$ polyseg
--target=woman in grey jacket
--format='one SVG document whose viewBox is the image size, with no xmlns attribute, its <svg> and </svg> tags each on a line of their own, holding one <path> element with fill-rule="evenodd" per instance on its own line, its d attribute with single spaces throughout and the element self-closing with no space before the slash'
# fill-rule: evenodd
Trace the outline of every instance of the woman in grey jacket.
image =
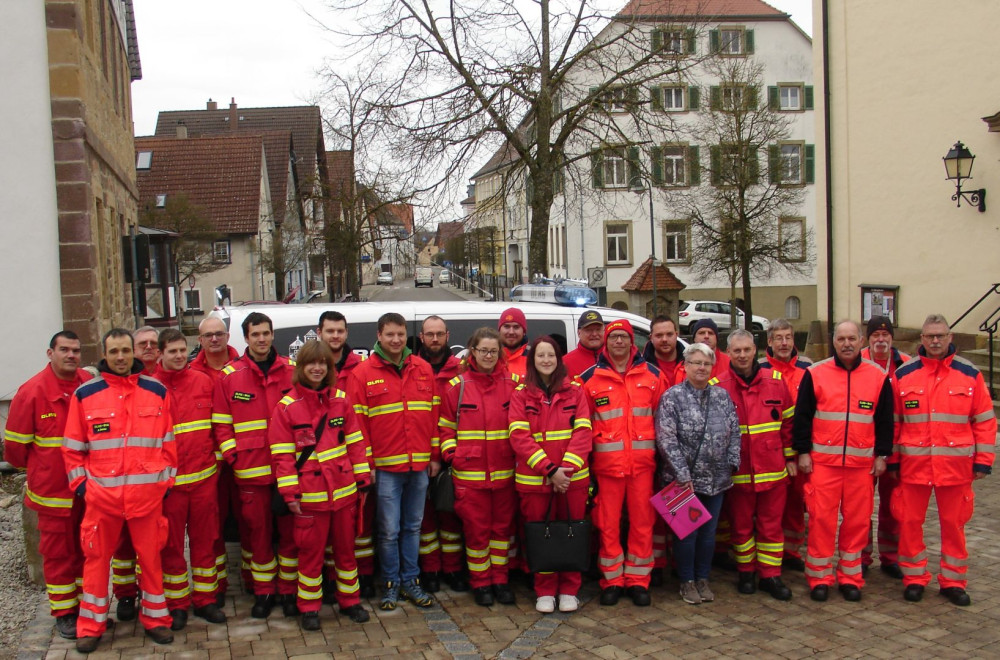
<svg viewBox="0 0 1000 660">
<path fill-rule="evenodd" d="M 687 380 L 665 392 L 659 403 L 656 415 L 656 444 L 662 460 L 664 482 L 676 481 L 683 487 L 691 487 L 711 515 L 711 520 L 683 539 L 676 538 L 673 545 L 678 574 L 681 581 L 680 595 L 685 602 L 695 604 L 714 600 L 714 596 L 707 583 L 714 551 L 716 526 L 722 505 L 724 492 L 732 486 L 732 473 L 740 466 L 740 430 L 735 408 L 726 390 L 708 385 L 715 358 L 714 350 L 702 343 L 693 343 L 684 353 Z"/>
</svg>

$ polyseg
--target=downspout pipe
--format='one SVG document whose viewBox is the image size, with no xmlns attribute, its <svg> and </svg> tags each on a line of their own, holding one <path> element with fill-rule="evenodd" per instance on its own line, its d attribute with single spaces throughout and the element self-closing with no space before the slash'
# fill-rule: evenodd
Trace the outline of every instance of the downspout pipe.
<svg viewBox="0 0 1000 660">
<path fill-rule="evenodd" d="M 827 320 L 828 332 L 832 337 L 834 318 L 833 218 L 832 188 L 831 125 L 829 47 L 829 39 L 828 0 L 821 0 L 822 66 L 824 102 L 825 186 L 826 190 L 825 201 L 826 245 Z"/>
</svg>

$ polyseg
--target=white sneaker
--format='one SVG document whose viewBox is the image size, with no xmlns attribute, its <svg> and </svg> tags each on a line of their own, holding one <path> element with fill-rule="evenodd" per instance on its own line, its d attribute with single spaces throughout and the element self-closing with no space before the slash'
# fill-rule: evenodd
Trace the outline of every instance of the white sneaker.
<svg viewBox="0 0 1000 660">
<path fill-rule="evenodd" d="M 561 594 L 559 597 L 559 612 L 571 612 L 576 611 L 579 607 L 579 600 L 576 596 L 565 594 Z"/>
<path fill-rule="evenodd" d="M 555 597 L 551 596 L 544 596 L 537 598 L 535 608 L 539 613 L 551 613 L 555 611 Z"/>
</svg>

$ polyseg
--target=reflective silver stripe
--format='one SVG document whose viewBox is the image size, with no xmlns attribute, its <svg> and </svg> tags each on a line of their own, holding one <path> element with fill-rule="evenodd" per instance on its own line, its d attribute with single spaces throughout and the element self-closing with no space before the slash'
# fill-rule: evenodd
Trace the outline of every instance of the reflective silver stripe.
<svg viewBox="0 0 1000 660">
<path fill-rule="evenodd" d="M 106 622 L 108 616 L 108 612 L 98 613 L 86 608 L 81 608 L 79 611 L 78 616 L 84 618 L 88 618 L 98 623 Z"/>
<path fill-rule="evenodd" d="M 99 598 L 93 595 L 86 592 L 82 592 L 80 596 L 80 601 L 99 607 L 104 607 L 108 605 L 108 598 Z"/>
<path fill-rule="evenodd" d="M 948 564 L 954 567 L 964 567 L 968 565 L 968 559 L 962 559 L 942 553 L 941 558 L 943 562 Z"/>
<path fill-rule="evenodd" d="M 168 467 L 157 473 L 128 475 L 113 477 L 96 477 L 88 472 L 87 478 L 102 487 L 109 488 L 130 485 L 136 485 L 157 483 L 169 480 L 173 469 Z"/>
<path fill-rule="evenodd" d="M 923 575 L 927 572 L 925 567 L 923 565 L 915 567 L 900 566 L 901 571 L 903 575 L 912 576 L 919 576 Z"/>
<path fill-rule="evenodd" d="M 137 447 L 154 448 L 161 447 L 163 442 L 168 440 L 165 438 L 141 437 L 129 437 L 126 444 L 130 447 Z"/>
<path fill-rule="evenodd" d="M 115 439 L 94 440 L 90 441 L 89 446 L 90 451 L 123 448 L 125 442 L 123 438 L 113 438 Z"/>
<path fill-rule="evenodd" d="M 871 458 L 874 454 L 874 447 L 864 448 L 846 447 L 846 453 L 844 445 L 831 445 L 813 444 L 812 452 L 817 453 L 837 455 L 841 455 L 845 453 L 850 456 L 864 457 Z"/>
<path fill-rule="evenodd" d="M 972 422 L 975 423 L 986 421 L 995 418 L 995 414 L 993 410 L 988 410 L 988 411 L 975 415 L 971 419 Z"/>
<path fill-rule="evenodd" d="M 900 555 L 898 558 L 899 562 L 915 563 L 926 561 L 927 558 L 926 551 L 922 551 L 917 555 L 912 557 L 904 556 Z"/>
<path fill-rule="evenodd" d="M 624 561 L 624 555 L 620 554 L 617 557 L 609 558 L 599 557 L 599 562 L 601 566 L 612 566 L 616 564 L 620 563 Z"/>
<path fill-rule="evenodd" d="M 899 455 L 918 456 L 943 456 L 972 457 L 974 447 L 971 446 L 921 446 L 900 445 L 898 449 Z"/>
<path fill-rule="evenodd" d="M 855 560 L 860 558 L 862 553 L 860 552 L 849 553 L 845 552 L 840 552 L 840 559 L 843 561 L 850 561 Z"/>
<path fill-rule="evenodd" d="M 650 575 L 652 570 L 652 560 L 650 557 L 650 564 L 645 566 L 634 566 L 626 565 L 624 569 L 624 574 L 629 575 L 636 575 L 643 576 Z"/>
<path fill-rule="evenodd" d="M 820 570 L 811 569 L 808 565 L 804 571 L 805 575 L 816 578 L 820 578 L 830 576 L 832 576 L 834 572 L 833 566 L 828 566 Z"/>
<path fill-rule="evenodd" d="M 902 421 L 906 423 L 925 423 L 929 421 L 929 415 L 925 414 L 903 414 L 902 417 Z"/>
<path fill-rule="evenodd" d="M 647 450 L 651 450 L 655 449 L 655 441 L 651 440 L 637 440 L 632 442 L 632 448 L 635 449 Z"/>
<path fill-rule="evenodd" d="M 933 412 L 930 416 L 932 422 L 942 422 L 967 425 L 970 421 L 970 418 L 966 415 L 962 415 L 942 413 Z"/>
<path fill-rule="evenodd" d="M 624 571 L 622 567 L 620 567 L 613 571 L 601 571 L 604 578 L 608 580 L 614 579 L 623 575 Z"/>
<path fill-rule="evenodd" d="M 69 449 L 80 452 L 86 452 L 88 448 L 87 444 L 79 441 L 70 439 L 65 437 L 63 441 L 63 446 Z"/>
<path fill-rule="evenodd" d="M 161 604 L 166 602 L 165 594 L 150 594 L 149 592 L 143 591 L 143 601 L 146 603 Z"/>
<path fill-rule="evenodd" d="M 645 564 L 653 561 L 653 556 L 645 557 L 639 557 L 629 552 L 626 556 L 626 560 L 634 564 Z"/>
<path fill-rule="evenodd" d="M 620 408 L 597 412 L 596 417 L 600 420 L 604 421 L 608 420 L 622 417 L 624 414 L 622 408 Z"/>
<path fill-rule="evenodd" d="M 815 419 L 830 421 L 845 421 L 853 423 L 858 423 L 869 424 L 873 423 L 873 415 L 864 415 L 856 413 L 821 411 L 817 411 L 814 416 Z"/>
<path fill-rule="evenodd" d="M 940 569 L 940 575 L 946 578 L 954 580 L 965 580 L 968 574 L 954 571 L 949 569 L 942 566 Z"/>
<path fill-rule="evenodd" d="M 846 566 L 842 564 L 839 565 L 839 571 L 846 575 L 857 575 L 862 573 L 862 567 L 860 563 L 853 566 Z"/>
<path fill-rule="evenodd" d="M 991 452 L 995 451 L 996 447 L 995 443 L 991 444 L 985 443 L 975 443 L 974 448 L 976 453 Z"/>
<path fill-rule="evenodd" d="M 70 471 L 67 476 L 68 481 L 72 481 L 77 478 L 82 477 L 86 477 L 87 474 L 84 468 L 78 467 Z"/>
<path fill-rule="evenodd" d="M 599 443 L 595 443 L 593 449 L 595 453 L 619 451 L 624 451 L 624 441 L 616 441 L 618 442 Z"/>
<path fill-rule="evenodd" d="M 144 606 L 141 608 L 141 612 L 147 616 L 152 617 L 165 617 L 169 616 L 169 611 L 165 606 L 161 608 L 154 609 Z"/>
<path fill-rule="evenodd" d="M 633 407 L 632 412 L 633 416 L 651 416 L 653 413 L 653 409 L 649 407 Z"/>
</svg>

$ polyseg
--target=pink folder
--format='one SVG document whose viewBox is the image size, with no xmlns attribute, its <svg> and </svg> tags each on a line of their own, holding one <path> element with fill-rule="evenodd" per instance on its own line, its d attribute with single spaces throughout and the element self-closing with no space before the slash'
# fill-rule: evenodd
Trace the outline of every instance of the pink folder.
<svg viewBox="0 0 1000 660">
<path fill-rule="evenodd" d="M 680 488 L 676 482 L 672 482 L 652 497 L 650 501 L 654 508 L 680 539 L 685 538 L 702 525 L 710 520 L 711 516 L 691 488 Z"/>
</svg>

